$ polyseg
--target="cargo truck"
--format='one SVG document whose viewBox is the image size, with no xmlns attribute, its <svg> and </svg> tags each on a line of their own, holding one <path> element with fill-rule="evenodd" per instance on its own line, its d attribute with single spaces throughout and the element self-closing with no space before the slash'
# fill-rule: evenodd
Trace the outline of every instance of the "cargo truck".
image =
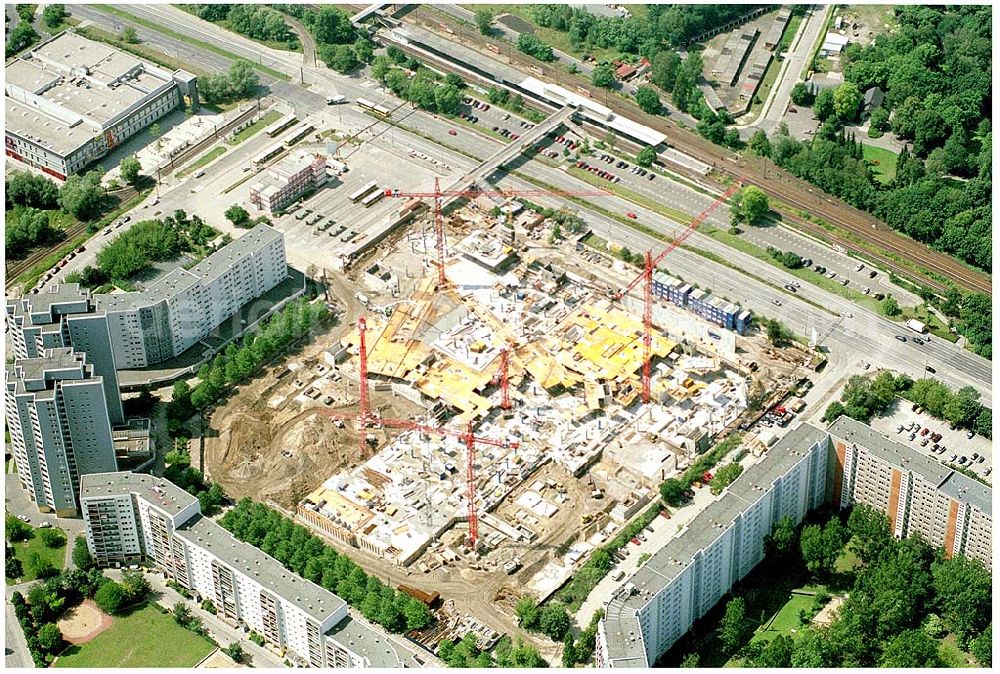
<svg viewBox="0 0 1000 674">
<path fill-rule="evenodd" d="M 927 330 L 926 326 L 923 322 L 913 319 L 908 319 L 905 324 L 908 328 L 919 334 L 924 334 Z"/>
</svg>

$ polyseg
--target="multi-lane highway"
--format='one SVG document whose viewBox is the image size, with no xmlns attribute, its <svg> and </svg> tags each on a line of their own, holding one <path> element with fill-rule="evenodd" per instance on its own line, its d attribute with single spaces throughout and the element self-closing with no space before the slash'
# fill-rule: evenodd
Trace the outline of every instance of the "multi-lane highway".
<svg viewBox="0 0 1000 674">
<path fill-rule="evenodd" d="M 847 356 L 858 353 L 859 342 L 870 346 L 864 357 L 885 367 L 922 376 L 925 364 L 937 368 L 939 377 L 954 386 L 973 385 L 982 393 L 984 403 L 990 405 L 990 363 L 938 338 L 922 346 L 894 339 L 903 329 L 897 324 L 859 308 L 849 301 L 804 283 L 797 297 L 783 296 L 780 308 L 771 302 L 782 285 L 796 280 L 789 273 L 698 234 L 688 240 L 694 246 L 727 258 L 738 270 L 712 262 L 693 252 L 682 250 L 673 252 L 665 265 L 668 271 L 737 302 L 762 315 L 779 318 L 797 332 L 808 334 L 815 329 L 824 345 Z M 225 45 L 228 50 L 242 57 L 259 56 L 271 66 L 293 75 L 302 68 L 306 82 L 316 82 L 312 90 L 262 77 L 270 86 L 296 93 L 277 93 L 307 112 L 324 108 L 326 92 L 333 90 L 354 97 L 361 95 L 371 98 L 375 92 L 359 80 L 337 75 L 325 69 L 302 66 L 302 54 L 288 53 L 275 55 L 274 51 L 168 6 L 129 6 L 129 10 L 166 26 Z M 397 128 L 394 142 L 439 158 L 459 171 L 467 171 L 477 164 L 469 158 L 484 159 L 499 146 L 499 140 L 461 128 L 455 137 L 448 134 L 455 124 L 425 112 L 408 109 L 403 126 L 419 130 L 420 136 Z M 597 234 L 637 251 L 661 248 L 665 243 L 586 206 L 573 205 Z M 676 233 L 681 225 L 661 215 L 617 197 L 600 198 L 600 207 L 613 213 L 635 212 L 643 225 L 666 236 Z M 515 169 L 525 176 L 562 189 L 579 189 L 586 184 L 562 171 L 530 160 Z M 212 70 L 228 68 L 227 60 L 175 41 L 156 32 L 145 30 L 141 38 L 170 50 L 190 51 L 196 65 Z M 119 21 L 88 7 L 71 7 L 104 26 Z M 499 179 L 499 186 L 534 188 L 532 184 L 514 175 Z M 544 206 L 562 206 L 554 199 L 537 199 Z M 371 119 L 354 110 L 344 109 L 344 116 L 361 115 L 369 124 Z M 459 151 L 452 150 L 421 136 L 436 138 Z M 671 182 L 670 193 L 683 194 L 683 190 Z M 179 201 L 184 202 L 186 190 L 178 190 Z M 841 318 L 848 312 L 856 314 L 854 318 Z M 677 210 L 696 212 L 688 206 Z M 705 202 L 702 195 L 689 197 Z"/>
</svg>

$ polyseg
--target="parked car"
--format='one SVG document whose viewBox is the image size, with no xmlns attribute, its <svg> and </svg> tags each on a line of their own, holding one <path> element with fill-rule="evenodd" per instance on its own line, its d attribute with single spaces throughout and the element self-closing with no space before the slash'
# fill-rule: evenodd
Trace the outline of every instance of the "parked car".
<svg viewBox="0 0 1000 674">
<path fill-rule="evenodd" d="M 975 434 L 973 430 L 968 430 L 966 433 L 966 437 L 969 439 L 971 439 L 973 438 Z"/>
<path fill-rule="evenodd" d="M 921 436 L 925 436 L 929 434 L 930 433 L 930 429 L 926 427 L 921 430 L 920 434 Z"/>
<path fill-rule="evenodd" d="M 954 462 L 957 458 L 957 454 L 953 453 L 948 457 L 948 461 L 950 462 Z"/>
<path fill-rule="evenodd" d="M 932 442 L 939 442 L 942 438 L 942 434 L 938 432 L 936 432 L 931 435 Z"/>
<path fill-rule="evenodd" d="M 629 212 L 625 215 L 629 218 L 634 220 L 637 219 L 637 214 L 633 212 Z"/>
</svg>

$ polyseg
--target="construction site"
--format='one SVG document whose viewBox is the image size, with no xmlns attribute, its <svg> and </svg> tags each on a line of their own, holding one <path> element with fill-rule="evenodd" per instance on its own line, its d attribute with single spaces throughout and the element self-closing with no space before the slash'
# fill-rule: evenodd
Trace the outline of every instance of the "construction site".
<svg viewBox="0 0 1000 674">
<path fill-rule="evenodd" d="M 249 495 L 272 502 L 339 547 L 357 550 L 391 576 L 420 574 L 439 589 L 487 578 L 492 601 L 509 609 L 525 590 L 543 599 L 562 586 L 586 558 L 654 498 L 659 484 L 685 468 L 723 436 L 747 422 L 747 405 L 793 381 L 805 361 L 802 349 L 775 350 L 759 335 L 702 340 L 668 302 L 652 302 L 648 281 L 672 246 L 638 270 L 573 240 L 549 241 L 555 223 L 512 200 L 480 195 L 462 200 L 445 215 L 435 207 L 342 276 L 326 277 L 329 301 L 338 307 L 339 325 L 314 339 L 298 357 L 247 387 L 214 413 L 205 452 L 210 473 L 235 497 Z"/>
</svg>

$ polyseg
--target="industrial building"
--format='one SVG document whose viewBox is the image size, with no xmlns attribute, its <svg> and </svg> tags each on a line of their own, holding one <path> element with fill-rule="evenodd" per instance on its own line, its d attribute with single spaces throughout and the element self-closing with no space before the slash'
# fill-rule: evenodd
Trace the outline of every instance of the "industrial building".
<svg viewBox="0 0 1000 674">
<path fill-rule="evenodd" d="M 796 523 L 801 522 L 807 512 L 825 502 L 828 438 L 824 432 L 803 424 L 793 431 L 727 488 L 726 492 L 692 520 L 679 536 L 655 553 L 607 603 L 604 619 L 599 622 L 594 661 L 598 667 L 648 667 L 729 591 L 733 584 L 744 577 L 763 559 L 765 538 L 779 520 L 788 516 Z"/>
<path fill-rule="evenodd" d="M 273 166 L 269 167 L 249 189 L 249 201 L 256 209 L 269 213 L 283 210 L 310 189 L 317 189 L 327 182 L 327 167 L 326 158 L 322 155 L 302 151 L 283 159 Z"/>
<path fill-rule="evenodd" d="M 69 348 L 46 349 L 38 357 L 18 358 L 7 367 L 5 409 L 13 452 L 21 485 L 42 512 L 53 512 L 59 517 L 76 516 L 82 476 L 118 470 L 103 381 L 88 363 L 86 355 Z"/>
<path fill-rule="evenodd" d="M 201 514 L 198 499 L 166 480 L 127 471 L 86 475 L 81 482 L 81 500 L 89 551 L 100 566 L 116 566 L 146 560 L 153 562 L 168 577 L 194 593 L 198 599 L 210 599 L 224 621 L 258 632 L 272 649 L 301 666 L 341 668 L 391 668 L 435 665 L 436 660 L 377 628 L 349 610 L 345 602 L 336 595 L 286 569 L 278 561 L 253 546 L 240 541 L 216 523 Z"/>
<path fill-rule="evenodd" d="M 70 30 L 60 33 L 5 65 L 6 155 L 61 180 L 81 170 L 180 105 L 198 106 L 197 79 L 183 69 L 172 72 L 107 45 L 87 39 Z"/>
<path fill-rule="evenodd" d="M 935 547 L 943 547 L 947 556 L 960 554 L 978 560 L 991 569 L 992 555 L 991 489 L 899 443 L 844 415 L 825 431 L 804 423 L 791 431 L 724 491 L 723 496 L 695 517 L 679 536 L 659 550 L 610 598 L 598 630 L 595 658 L 598 667 L 649 667 L 764 557 L 763 539 L 784 515 L 800 523 L 807 511 L 829 501 L 840 508 L 863 502 L 886 514 L 897 539 L 917 533 Z"/>
<path fill-rule="evenodd" d="M 934 547 L 943 547 L 947 556 L 962 555 L 981 561 L 988 569 L 992 567 L 992 529 L 991 488 L 875 431 L 870 427 L 843 415 L 830 427 L 836 467 L 832 496 L 833 502 L 843 508 L 856 503 L 865 503 L 886 514 L 896 538 L 918 534 Z"/>
<path fill-rule="evenodd" d="M 224 321 L 234 316 L 243 305 L 262 295 L 288 277 L 283 234 L 262 223 L 188 270 L 177 268 L 142 291 L 96 295 L 96 311 L 106 316 L 118 370 L 146 367 L 179 355 L 210 334 Z"/>
</svg>

